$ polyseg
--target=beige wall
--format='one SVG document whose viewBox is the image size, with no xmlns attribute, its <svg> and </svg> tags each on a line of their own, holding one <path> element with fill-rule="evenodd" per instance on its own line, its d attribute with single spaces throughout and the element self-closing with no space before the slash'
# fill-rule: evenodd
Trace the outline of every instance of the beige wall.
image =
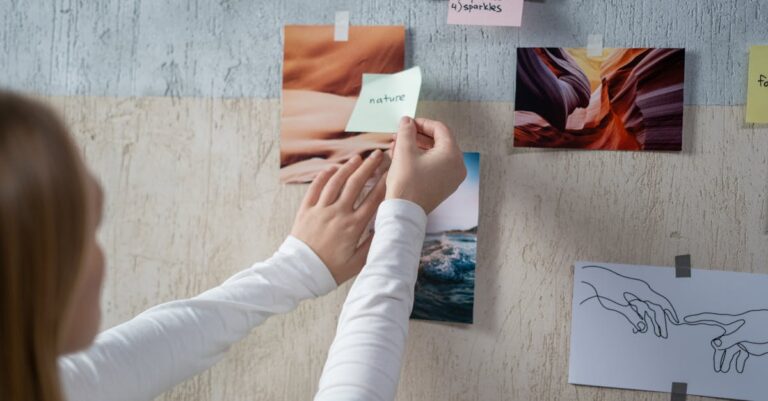
<svg viewBox="0 0 768 401">
<path fill-rule="evenodd" d="M 567 384 L 573 261 L 581 260 L 662 265 L 672 265 L 675 254 L 692 253 L 695 267 L 768 273 L 766 243 L 768 222 L 768 129 L 743 125 L 743 107 L 688 107 L 683 154 L 524 150 L 512 149 L 513 104 L 507 103 L 422 102 L 419 114 L 447 121 L 454 128 L 464 149 L 481 151 L 481 210 L 474 326 L 413 322 L 398 400 L 667 400 L 670 395 L 572 386 Z M 128 319 L 154 304 L 197 294 L 252 263 L 268 257 L 287 234 L 305 187 L 278 184 L 278 101 L 246 99 L 60 97 L 51 99 L 73 127 L 90 165 L 105 186 L 107 206 L 102 236 L 110 264 L 104 297 L 105 329 Z M 212 401 L 311 400 L 348 285 L 324 298 L 306 303 L 288 315 L 272 318 L 234 349 L 221 364 L 159 399 Z"/>
</svg>

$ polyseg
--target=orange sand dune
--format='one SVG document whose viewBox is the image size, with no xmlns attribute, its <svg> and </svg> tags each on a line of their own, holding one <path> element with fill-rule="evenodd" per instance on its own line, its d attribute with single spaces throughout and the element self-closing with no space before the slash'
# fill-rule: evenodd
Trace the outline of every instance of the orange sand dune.
<svg viewBox="0 0 768 401">
<path fill-rule="evenodd" d="M 285 26 L 285 52 L 283 70 L 280 159 L 281 163 L 280 177 L 283 183 L 301 183 L 311 181 L 317 173 L 331 165 L 343 163 L 356 154 L 365 155 L 376 149 L 388 149 L 391 145 L 393 136 L 386 134 L 352 134 L 344 131 L 360 90 L 363 73 L 395 73 L 404 69 L 404 49 L 405 31 L 402 26 L 365 27 L 361 26 L 350 27 L 349 42 L 334 42 L 332 26 Z"/>
</svg>

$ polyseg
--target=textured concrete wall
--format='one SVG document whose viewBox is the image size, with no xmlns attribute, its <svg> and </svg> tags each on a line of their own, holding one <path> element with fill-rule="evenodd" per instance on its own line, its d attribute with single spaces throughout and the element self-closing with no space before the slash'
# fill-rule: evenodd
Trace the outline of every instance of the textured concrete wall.
<svg viewBox="0 0 768 401">
<path fill-rule="evenodd" d="M 691 253 L 696 267 L 768 273 L 766 194 L 768 187 L 768 128 L 744 127 L 741 107 L 687 107 L 683 154 L 569 151 L 515 150 L 509 146 L 514 106 L 508 103 L 421 102 L 420 114 L 447 121 L 455 130 L 464 149 L 483 152 L 475 322 L 471 327 L 412 321 L 398 401 L 447 400 L 667 400 L 669 395 L 567 385 L 573 261 L 584 260 L 672 266 L 676 254 Z M 110 262 L 105 299 L 106 328 L 127 319 L 159 302 L 195 295 L 255 261 L 268 257 L 288 232 L 305 187 L 278 184 L 278 100 L 60 97 L 51 100 L 68 117 L 90 164 L 104 183 L 107 195 L 107 213 L 102 235 Z M 325 297 L 305 304 L 291 314 L 270 319 L 242 343 L 218 366 L 167 395 L 161 400 L 235 401 L 312 399 L 348 285 Z"/>
<path fill-rule="evenodd" d="M 53 1 L 6 0 L 0 4 L 0 85 L 44 94 L 68 119 L 88 161 L 105 186 L 107 198 L 103 239 L 110 265 L 105 294 L 105 327 L 113 326 L 158 303 L 197 294 L 254 262 L 268 257 L 287 234 L 305 187 L 278 184 L 280 29 L 284 23 L 330 23 L 335 9 L 351 9 L 353 24 L 405 24 L 409 30 L 409 63 L 425 67 L 425 100 L 418 113 L 446 121 L 454 128 L 464 149 L 483 152 L 475 324 L 469 327 L 413 321 L 398 400 L 667 400 L 669 395 L 567 385 L 573 261 L 580 260 L 671 265 L 675 254 L 692 253 L 694 266 L 768 273 L 768 173 L 768 128 L 743 125 L 743 95 L 747 43 L 768 42 L 768 3 L 756 0 L 548 0 L 526 3 L 524 29 L 445 26 L 446 2 L 433 0 L 333 1 Z M 689 48 L 684 150 L 681 154 L 529 150 L 511 148 L 516 45 L 581 46 L 590 32 L 605 33 L 607 46 L 683 46 Z M 216 367 L 164 396 L 160 400 L 231 401 L 311 399 L 348 285 L 326 297 L 301 305 L 295 312 L 268 320 Z"/>
<path fill-rule="evenodd" d="M 0 58 L 0 83 L 52 95 L 163 96 L 207 96 L 277 98 L 280 89 L 281 27 L 289 23 L 313 24 L 332 23 L 335 10 L 350 9 L 352 24 L 400 24 L 408 27 L 410 64 L 423 66 L 425 76 L 424 99 L 436 100 L 471 100 L 514 101 L 515 51 L 516 46 L 585 46 L 588 33 L 604 33 L 606 46 L 627 47 L 687 47 L 687 103 L 698 105 L 731 105 L 744 103 L 746 51 L 749 43 L 768 42 L 768 2 L 761 0 L 547 0 L 525 3 L 523 28 L 446 26 L 447 2 L 432 0 L 279 0 L 163 1 L 119 0 L 76 1 L 6 0 L 0 3 L 0 43 L 4 56 Z"/>
</svg>

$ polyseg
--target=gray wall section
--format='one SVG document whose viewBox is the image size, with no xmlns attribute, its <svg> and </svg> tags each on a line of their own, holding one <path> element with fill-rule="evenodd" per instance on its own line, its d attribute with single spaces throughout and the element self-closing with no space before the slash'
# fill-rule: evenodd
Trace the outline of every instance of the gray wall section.
<svg viewBox="0 0 768 401">
<path fill-rule="evenodd" d="M 0 85 L 47 95 L 164 96 L 204 96 L 274 98 L 279 96 L 282 52 L 281 33 L 282 25 L 332 23 L 335 10 L 350 9 L 352 24 L 404 24 L 408 29 L 408 63 L 421 65 L 425 73 L 423 98 L 430 100 L 481 101 L 512 101 L 515 93 L 515 48 L 519 46 L 585 46 L 588 33 L 604 33 L 606 47 L 687 47 L 686 103 L 701 105 L 731 105 L 744 103 L 748 44 L 768 43 L 768 2 L 760 0 L 550 0 L 526 1 L 522 28 L 447 26 L 447 1 L 413 0 L 156 1 L 152 0 L 52 1 L 3 0 L 0 4 L 1 30 Z"/>
</svg>

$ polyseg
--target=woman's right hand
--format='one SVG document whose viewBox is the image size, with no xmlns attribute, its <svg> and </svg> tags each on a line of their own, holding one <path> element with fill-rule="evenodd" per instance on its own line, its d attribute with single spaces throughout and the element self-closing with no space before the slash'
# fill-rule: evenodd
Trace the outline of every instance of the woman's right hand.
<svg viewBox="0 0 768 401">
<path fill-rule="evenodd" d="M 403 199 L 411 201 L 421 206 L 428 215 L 433 210 L 456 190 L 466 176 L 466 169 L 463 159 L 463 155 L 449 129 L 442 122 L 420 118 L 415 120 L 408 117 L 403 117 L 396 135 L 391 164 L 386 181 L 386 199 Z"/>
</svg>

